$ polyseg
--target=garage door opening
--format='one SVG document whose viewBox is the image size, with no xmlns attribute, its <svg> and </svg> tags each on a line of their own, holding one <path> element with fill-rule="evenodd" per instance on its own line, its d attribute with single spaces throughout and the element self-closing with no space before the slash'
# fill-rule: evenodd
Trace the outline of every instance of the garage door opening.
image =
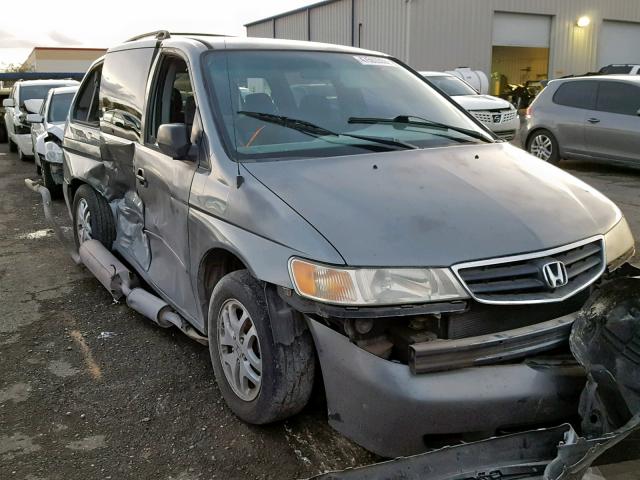
<svg viewBox="0 0 640 480">
<path fill-rule="evenodd" d="M 494 46 L 492 50 L 492 95 L 499 95 L 510 92 L 513 86 L 520 86 L 534 88 L 542 80 L 547 79 L 549 68 L 549 48 L 537 47 Z"/>
<path fill-rule="evenodd" d="M 494 13 L 493 29 L 491 85 L 490 90 L 493 95 L 502 97 L 510 101 L 520 108 L 525 108 L 535 95 L 541 88 L 540 81 L 548 78 L 551 23 L 551 16 L 537 15 L 501 12 Z"/>
</svg>

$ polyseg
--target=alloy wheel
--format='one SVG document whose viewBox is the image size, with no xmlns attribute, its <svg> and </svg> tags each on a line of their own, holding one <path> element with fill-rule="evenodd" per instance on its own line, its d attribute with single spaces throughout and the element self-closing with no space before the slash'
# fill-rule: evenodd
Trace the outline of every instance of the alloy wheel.
<svg viewBox="0 0 640 480">
<path fill-rule="evenodd" d="M 245 401 L 253 401 L 258 395 L 260 390 L 262 375 L 262 365 L 260 344 L 256 328 L 247 309 L 237 299 L 229 299 L 222 306 L 218 315 L 218 333 L 217 337 L 220 360 L 227 382 L 238 397 Z"/>
<path fill-rule="evenodd" d="M 551 157 L 553 153 L 553 144 L 551 139 L 547 135 L 543 134 L 538 134 L 532 139 L 529 150 L 531 154 L 543 160 L 548 161 Z"/>
<path fill-rule="evenodd" d="M 88 204 L 85 198 L 81 198 L 78 203 L 76 214 L 76 228 L 78 243 L 81 244 L 88 240 L 92 239 L 91 216 Z"/>
</svg>

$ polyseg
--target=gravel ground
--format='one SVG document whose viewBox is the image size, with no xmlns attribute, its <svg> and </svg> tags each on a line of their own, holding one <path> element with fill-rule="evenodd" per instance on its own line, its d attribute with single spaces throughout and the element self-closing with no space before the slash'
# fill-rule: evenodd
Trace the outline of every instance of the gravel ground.
<svg viewBox="0 0 640 480">
<path fill-rule="evenodd" d="M 288 421 L 265 427 L 248 426 L 236 419 L 226 407 L 214 381 L 207 348 L 192 341 L 174 329 L 162 330 L 124 306 L 113 303 L 110 296 L 83 268 L 74 265 L 46 225 L 38 196 L 25 188 L 23 178 L 36 176 L 33 162 L 20 162 L 2 143 L 0 153 L 0 302 L 4 309 L 0 322 L 0 479 L 52 480 L 65 479 L 191 479 L 302 478 L 324 471 L 371 463 L 378 459 L 334 432 L 327 424 L 322 395 L 318 393 L 304 412 Z M 640 240 L 640 172 L 567 162 L 564 166 L 611 197 L 623 209 L 636 236 Z M 637 436 L 620 445 L 607 462 L 627 462 L 602 469 L 608 479 L 626 479 L 639 470 L 640 440 Z M 62 201 L 54 205 L 61 220 L 67 222 Z"/>
</svg>

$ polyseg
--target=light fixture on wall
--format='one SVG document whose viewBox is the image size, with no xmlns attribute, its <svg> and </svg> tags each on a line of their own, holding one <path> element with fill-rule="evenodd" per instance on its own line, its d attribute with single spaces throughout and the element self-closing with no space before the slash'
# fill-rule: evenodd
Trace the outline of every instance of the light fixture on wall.
<svg viewBox="0 0 640 480">
<path fill-rule="evenodd" d="M 583 28 L 589 26 L 591 19 L 587 16 L 582 16 L 578 18 L 576 24 L 578 27 Z"/>
</svg>

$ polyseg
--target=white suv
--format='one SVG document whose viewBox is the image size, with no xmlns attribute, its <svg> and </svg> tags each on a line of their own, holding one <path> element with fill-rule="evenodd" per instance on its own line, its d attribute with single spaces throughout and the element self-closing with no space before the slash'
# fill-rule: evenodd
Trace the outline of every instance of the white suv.
<svg viewBox="0 0 640 480">
<path fill-rule="evenodd" d="M 498 136 L 503 139 L 509 141 L 515 138 L 520 122 L 517 111 L 510 102 L 497 97 L 480 94 L 463 80 L 456 76 L 442 72 L 430 72 L 424 71 L 419 73 L 445 93 Z"/>
<path fill-rule="evenodd" d="M 10 147 L 10 151 L 18 153 L 19 158 L 23 160 L 33 155 L 33 148 L 30 125 L 26 120 L 26 114 L 31 113 L 38 113 L 44 99 L 51 88 L 66 86 L 78 85 L 78 81 L 70 80 L 35 80 L 31 81 L 20 81 L 15 84 L 9 98 L 4 100 L 3 105 L 5 109 L 5 121 Z M 28 108 L 31 103 L 31 109 Z"/>
</svg>

